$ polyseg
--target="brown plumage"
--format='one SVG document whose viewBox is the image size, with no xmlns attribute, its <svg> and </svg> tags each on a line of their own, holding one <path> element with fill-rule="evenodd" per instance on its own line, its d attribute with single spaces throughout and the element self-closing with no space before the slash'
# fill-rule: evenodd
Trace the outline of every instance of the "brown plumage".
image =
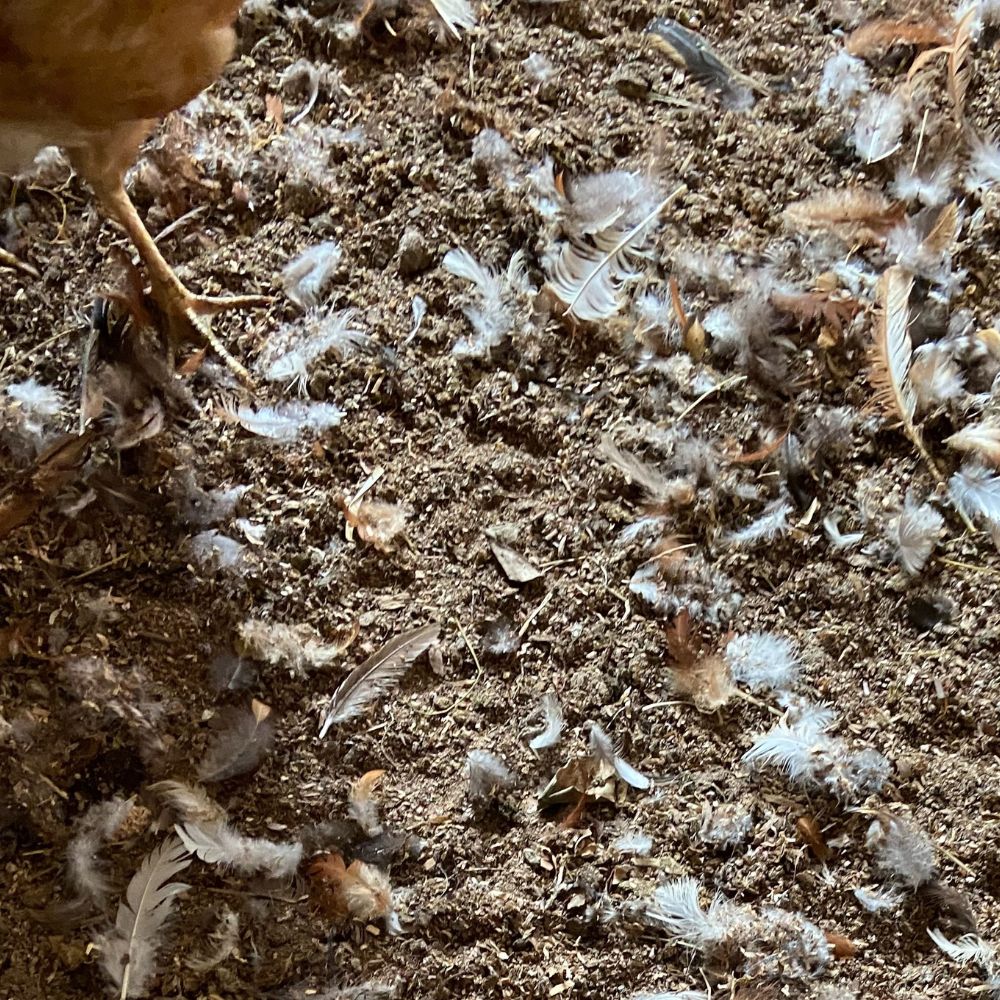
<svg viewBox="0 0 1000 1000">
<path fill-rule="evenodd" d="M 235 38 L 232 26 L 242 0 L 4 0 L 0 5 L 0 172 L 10 173 L 26 168 L 40 149 L 50 144 L 65 148 L 74 166 L 94 190 L 106 213 L 125 228 L 145 265 L 155 299 L 166 316 L 171 338 L 183 337 L 193 327 L 211 340 L 204 318 L 228 307 L 263 304 L 260 297 L 215 298 L 191 294 L 180 282 L 151 239 L 123 187 L 123 176 L 159 119 L 195 96 L 218 76 L 232 54 Z"/>
</svg>

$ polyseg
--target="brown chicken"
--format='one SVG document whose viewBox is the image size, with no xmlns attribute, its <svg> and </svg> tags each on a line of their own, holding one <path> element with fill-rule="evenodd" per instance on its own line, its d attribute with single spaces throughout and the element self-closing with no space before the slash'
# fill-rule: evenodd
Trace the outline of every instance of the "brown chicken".
<svg viewBox="0 0 1000 1000">
<path fill-rule="evenodd" d="M 232 53 L 235 38 L 232 26 L 242 0 L 0 0 L 0 172 L 12 173 L 28 166 L 37 152 L 47 144 L 65 148 L 76 170 L 90 183 L 106 213 L 124 227 L 146 267 L 153 297 L 166 319 L 170 342 L 191 335 L 191 327 L 218 347 L 205 318 L 227 308 L 263 305 L 269 300 L 258 296 L 209 297 L 193 294 L 181 283 L 145 228 L 123 185 L 124 175 L 159 118 L 193 98 L 217 77 Z"/>
</svg>

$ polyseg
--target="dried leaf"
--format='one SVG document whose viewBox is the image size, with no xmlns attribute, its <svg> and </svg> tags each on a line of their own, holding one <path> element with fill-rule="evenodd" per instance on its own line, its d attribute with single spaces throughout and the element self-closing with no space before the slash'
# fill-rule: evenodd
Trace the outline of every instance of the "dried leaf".
<svg viewBox="0 0 1000 1000">
<path fill-rule="evenodd" d="M 405 632 L 392 640 L 348 675 L 334 694 L 320 727 L 320 738 L 324 737 L 331 726 L 342 723 L 360 714 L 368 704 L 380 695 L 393 689 L 413 662 L 437 640 L 440 628 L 437 622 Z"/>
<path fill-rule="evenodd" d="M 270 707 L 254 698 L 249 707 L 229 707 L 222 710 L 213 722 L 216 732 L 198 769 L 198 776 L 203 781 L 217 782 L 248 773 L 256 769 L 273 743 L 275 732 L 275 724 Z"/>
</svg>

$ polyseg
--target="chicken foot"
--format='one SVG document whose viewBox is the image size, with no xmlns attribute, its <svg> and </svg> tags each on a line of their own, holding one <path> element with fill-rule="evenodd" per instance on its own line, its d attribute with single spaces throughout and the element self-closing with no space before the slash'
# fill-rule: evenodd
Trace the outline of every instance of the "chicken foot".
<svg viewBox="0 0 1000 1000">
<path fill-rule="evenodd" d="M 230 370 L 245 383 L 252 385 L 253 381 L 245 366 L 233 356 L 211 329 L 209 318 L 229 309 L 254 308 L 268 305 L 272 300 L 269 296 L 253 295 L 211 296 L 195 294 L 185 287 L 164 257 L 146 228 L 122 184 L 106 190 L 97 190 L 101 201 L 108 214 L 124 228 L 146 268 L 150 281 L 153 298 L 164 313 L 167 323 L 167 339 L 171 349 L 176 343 L 191 339 L 192 333 L 205 342 L 220 356 Z"/>
</svg>

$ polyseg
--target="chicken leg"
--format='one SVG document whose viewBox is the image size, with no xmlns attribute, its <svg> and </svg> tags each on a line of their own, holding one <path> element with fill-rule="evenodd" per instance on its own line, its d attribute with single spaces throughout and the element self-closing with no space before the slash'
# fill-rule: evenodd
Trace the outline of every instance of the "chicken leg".
<svg viewBox="0 0 1000 1000">
<path fill-rule="evenodd" d="M 107 214 L 124 228 L 146 268 L 149 278 L 153 297 L 166 318 L 168 344 L 172 346 L 194 336 L 207 342 L 222 358 L 228 367 L 245 382 L 252 384 L 252 379 L 248 371 L 227 349 L 212 332 L 209 318 L 227 309 L 263 307 L 272 301 L 271 297 L 256 295 L 213 296 L 196 295 L 184 286 L 162 254 L 141 219 L 122 182 L 105 185 L 90 179 Z"/>
</svg>

